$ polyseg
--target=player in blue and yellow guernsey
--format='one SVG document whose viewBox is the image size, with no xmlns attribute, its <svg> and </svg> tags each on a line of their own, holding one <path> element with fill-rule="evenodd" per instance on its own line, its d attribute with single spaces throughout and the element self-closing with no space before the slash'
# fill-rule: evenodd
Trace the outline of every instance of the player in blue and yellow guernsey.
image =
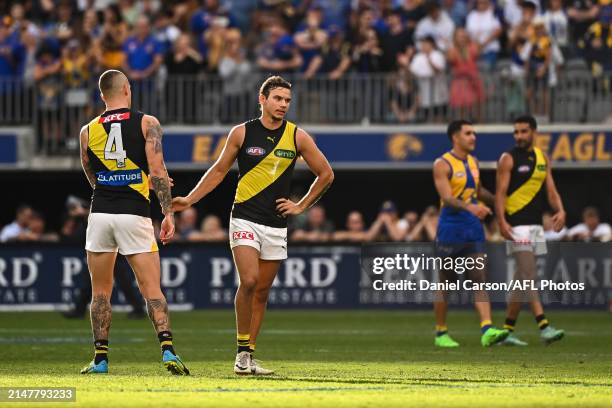
<svg viewBox="0 0 612 408">
<path fill-rule="evenodd" d="M 173 210 L 180 211 L 196 203 L 213 190 L 224 178 L 234 162 L 238 161 L 239 177 L 230 222 L 230 244 L 240 281 L 235 300 L 238 348 L 234 368 L 236 374 L 268 375 L 274 372 L 264 368 L 252 358 L 265 311 L 269 292 L 282 260 L 287 258 L 287 216 L 300 214 L 317 202 L 333 181 L 333 172 L 328 162 L 309 135 L 294 124 L 284 119 L 291 101 L 291 84 L 279 76 L 273 76 L 264 81 L 260 89 L 259 100 L 261 116 L 235 127 L 230 131 L 225 147 L 217 160 L 187 197 L 178 197 L 173 200 Z M 307 194 L 297 204 L 289 200 L 291 178 L 296 161 L 300 154 L 316 177 Z"/>
<path fill-rule="evenodd" d="M 93 192 L 86 236 L 87 263 L 91 277 L 92 297 L 90 309 L 91 323 L 94 339 L 94 358 L 89 365 L 80 370 L 82 374 L 108 373 L 109 334 L 111 321 L 111 298 L 113 286 L 113 275 L 117 252 L 125 256 L 136 276 L 139 288 L 146 302 L 148 313 L 160 342 L 163 364 L 174 375 L 188 375 L 189 371 L 174 350 L 167 303 L 160 287 L 160 259 L 150 214 L 149 189 L 153 189 L 156 193 L 165 216 L 161 226 L 160 238 L 164 244 L 172 237 L 175 229 L 174 216 L 171 206 L 171 185 L 164 162 L 162 148 L 162 129 L 158 120 L 153 116 L 131 109 L 131 89 L 127 77 L 118 70 L 107 70 L 99 78 L 99 88 L 106 107 L 105 111 L 82 128 L 80 135 L 80 147 L 82 167 Z"/>
<path fill-rule="evenodd" d="M 565 224 L 566 215 L 561 197 L 556 188 L 549 159 L 543 151 L 534 145 L 537 129 L 537 122 L 533 116 L 525 115 L 514 119 L 514 135 L 516 146 L 509 151 L 502 154 L 497 167 L 496 198 L 496 211 L 501 234 L 507 239 L 507 253 L 514 256 L 516 268 L 514 280 L 535 280 L 537 275 L 536 256 L 547 254 L 547 250 L 542 223 L 543 214 L 548 204 L 554 211 L 552 218 L 554 231 L 559 232 Z M 536 290 L 510 292 L 507 310 L 507 316 L 504 327 L 512 333 L 504 342 L 505 345 L 524 346 L 528 345 L 514 334 L 515 325 L 523 302 L 528 302 L 540 331 L 541 340 L 547 345 L 564 338 L 564 331 L 553 327 L 545 316 L 543 307 Z"/>
<path fill-rule="evenodd" d="M 475 148 L 476 136 L 472 123 L 464 120 L 455 120 L 448 125 L 447 134 L 452 143 L 452 150 L 446 153 L 435 161 L 433 170 L 435 186 L 441 199 L 441 209 L 436 238 L 436 246 L 439 256 L 450 257 L 466 257 L 483 259 L 485 237 L 482 220 L 491 213 L 490 208 L 478 201 L 492 205 L 494 200 L 493 195 L 480 185 L 478 161 L 471 154 Z M 503 341 L 509 334 L 508 330 L 501 330 L 492 326 L 490 302 L 486 291 L 474 291 L 475 307 L 480 318 L 481 334 L 481 344 L 486 347 Z M 441 347 L 459 347 L 458 343 L 449 336 L 446 322 L 448 305 L 446 292 L 439 291 L 434 302 L 434 310 L 436 322 L 436 335 L 434 345 Z M 465 271 L 469 278 L 475 282 L 484 282 L 486 278 L 486 267 Z M 452 270 L 440 270 L 440 282 L 456 282 L 459 276 Z"/>
</svg>

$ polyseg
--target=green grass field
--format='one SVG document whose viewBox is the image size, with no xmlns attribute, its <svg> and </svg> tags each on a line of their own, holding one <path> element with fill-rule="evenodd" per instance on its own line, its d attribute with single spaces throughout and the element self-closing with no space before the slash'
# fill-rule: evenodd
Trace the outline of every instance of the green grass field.
<svg viewBox="0 0 612 408">
<path fill-rule="evenodd" d="M 84 376 L 77 373 L 91 358 L 92 348 L 88 320 L 68 321 L 53 313 L 0 313 L 0 386 L 77 387 L 77 403 L 62 403 L 61 406 L 133 407 L 137 406 L 286 407 L 319 406 L 335 407 L 420 406 L 573 406 L 612 406 L 612 314 L 600 312 L 551 312 L 547 315 L 553 324 L 567 331 L 566 339 L 549 347 L 539 344 L 535 322 L 526 312 L 519 318 L 518 334 L 531 343 L 527 348 L 494 347 L 486 350 L 480 346 L 478 325 L 473 312 L 451 312 L 449 323 L 451 334 L 463 345 L 457 350 L 441 350 L 433 348 L 432 317 L 430 312 L 373 312 L 279 311 L 273 310 L 268 313 L 256 355 L 279 374 L 268 378 L 237 377 L 232 373 L 235 345 L 232 311 L 176 313 L 171 315 L 176 349 L 193 373 L 192 377 L 173 377 L 161 367 L 157 341 L 149 322 L 127 320 L 124 314 L 117 313 L 112 325 L 110 343 L 110 374 L 105 376 Z M 502 322 L 502 315 L 496 314 L 496 322 Z M 61 404 L 44 403 L 45 408 Z M 23 408 L 24 403 L 12 404 Z"/>
</svg>

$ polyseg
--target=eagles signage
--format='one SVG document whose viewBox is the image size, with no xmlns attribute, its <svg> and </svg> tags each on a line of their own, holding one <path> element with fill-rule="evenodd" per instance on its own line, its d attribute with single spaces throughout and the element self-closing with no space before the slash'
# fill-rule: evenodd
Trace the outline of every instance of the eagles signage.
<svg viewBox="0 0 612 408">
<path fill-rule="evenodd" d="M 433 275 L 424 265 L 429 256 L 434 254 L 432 244 L 401 244 L 397 245 L 355 246 L 328 246 L 290 247 L 288 260 L 283 261 L 270 293 L 269 307 L 330 309 L 367 308 L 430 308 L 433 292 L 417 285 L 415 290 L 408 290 L 411 282 L 432 280 Z M 0 249 L 0 310 L 66 310 L 79 293 L 83 279 L 89 279 L 84 249 L 59 245 L 31 246 L 3 245 Z M 161 256 L 161 284 L 173 310 L 188 310 L 196 308 L 232 308 L 238 279 L 229 249 L 226 245 L 171 245 L 162 249 Z M 549 256 L 539 259 L 538 280 L 552 282 L 541 294 L 544 303 L 554 306 L 573 307 L 606 308 L 612 296 L 612 244 L 568 244 L 549 245 Z M 501 285 L 513 281 L 514 261 L 506 256 L 504 244 L 492 244 L 487 247 L 487 260 L 490 282 Z M 451 294 L 451 302 L 466 305 L 471 305 L 470 291 L 458 291 Z M 500 306 L 504 303 L 507 291 L 489 291 L 493 302 Z M 393 263 L 402 256 L 410 256 L 417 266 L 412 269 L 401 268 L 402 263 Z M 390 261 L 384 263 L 384 271 L 372 268 L 374 258 L 381 256 Z M 121 310 L 125 300 L 114 290 L 112 303 Z M 392 289 L 380 290 L 383 284 Z"/>
<path fill-rule="evenodd" d="M 305 126 L 306 130 L 316 138 L 317 144 L 335 168 L 430 168 L 435 159 L 451 148 L 443 126 L 408 127 L 384 126 L 336 126 L 332 127 L 318 126 Z M 589 166 L 612 167 L 612 126 L 541 126 L 536 143 L 555 163 L 555 167 L 579 168 Z M 170 168 L 201 168 L 210 165 L 220 154 L 225 143 L 228 128 L 195 128 L 169 127 L 165 130 L 164 145 L 164 156 Z M 477 126 L 478 139 L 475 154 L 483 168 L 493 168 L 501 153 L 514 145 L 512 126 Z M 277 149 L 273 153 L 280 158 L 293 159 L 294 152 Z M 260 155 L 265 153 L 262 148 L 252 148 L 247 154 Z"/>
</svg>

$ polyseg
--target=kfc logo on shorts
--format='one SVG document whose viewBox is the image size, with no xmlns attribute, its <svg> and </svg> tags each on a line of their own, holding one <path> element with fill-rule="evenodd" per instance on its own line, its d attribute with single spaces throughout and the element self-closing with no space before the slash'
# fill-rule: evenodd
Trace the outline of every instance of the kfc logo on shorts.
<svg viewBox="0 0 612 408">
<path fill-rule="evenodd" d="M 254 240 L 254 236 L 253 232 L 245 231 L 236 231 L 234 232 L 233 233 L 232 238 L 234 241 L 243 239 Z"/>
<path fill-rule="evenodd" d="M 108 115 L 109 116 L 100 117 L 99 122 L 103 124 L 106 123 L 117 121 L 121 121 L 128 120 L 130 117 L 130 112 L 126 112 L 124 113 L 120 113 Z"/>
</svg>

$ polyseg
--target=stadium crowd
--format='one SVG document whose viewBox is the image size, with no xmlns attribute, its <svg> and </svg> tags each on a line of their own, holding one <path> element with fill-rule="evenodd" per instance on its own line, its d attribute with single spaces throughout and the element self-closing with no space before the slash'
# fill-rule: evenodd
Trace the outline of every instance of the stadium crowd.
<svg viewBox="0 0 612 408">
<path fill-rule="evenodd" d="M 239 102 L 254 73 L 294 73 L 304 78 L 323 77 L 333 81 L 344 77 L 349 73 L 388 73 L 395 91 L 390 107 L 397 121 L 410 123 L 422 109 L 435 113 L 446 108 L 474 110 L 486 95 L 481 75 L 495 71 L 502 58 L 507 76 L 516 85 L 507 96 L 510 108 L 521 113 L 529 103 L 532 113 L 546 113 L 549 104 L 547 88 L 555 86 L 560 67 L 569 61 L 583 61 L 595 78 L 612 69 L 612 2 L 608 0 L 382 0 L 177 0 L 171 1 L 149 0 L 31 0 L 20 2 L 0 2 L 0 77 L 22 81 L 39 89 L 38 106 L 52 111 L 62 104 L 77 106 L 85 101 L 90 110 L 99 102 L 99 98 L 84 91 L 103 69 L 122 69 L 133 82 L 133 88 L 145 94 L 170 76 L 193 75 L 221 77 L 223 84 L 223 96 L 226 104 Z M 60 89 L 72 90 L 62 102 L 58 96 Z"/>
<path fill-rule="evenodd" d="M 288 237 L 290 242 L 304 243 L 353 242 L 431 242 L 435 240 L 439 211 L 436 206 L 429 206 L 421 214 L 412 210 L 404 211 L 403 216 L 393 201 L 384 201 L 373 222 L 368 226 L 364 216 L 360 211 L 355 210 L 348 212 L 344 226 L 338 229 L 326 215 L 325 208 L 321 205 L 316 205 L 306 212 L 290 219 Z M 59 242 L 73 244 L 84 244 L 87 219 L 89 212 L 85 201 L 72 196 L 67 199 L 66 210 L 60 231 L 55 233 L 46 229 L 44 216 L 29 205 L 22 205 L 16 210 L 16 220 L 0 229 L 0 243 L 15 242 Z M 546 240 L 555 241 L 612 242 L 612 228 L 610 224 L 602 220 L 597 208 L 589 206 L 582 210 L 582 221 L 570 228 L 564 228 L 559 232 L 554 231 L 550 213 L 544 213 L 542 222 Z M 175 242 L 216 242 L 223 243 L 228 241 L 228 234 L 219 216 L 213 214 L 199 215 L 196 208 L 191 207 L 177 215 Z M 503 242 L 495 217 L 490 217 L 485 224 L 486 239 L 490 242 Z M 160 220 L 154 220 L 155 234 L 159 237 Z"/>
</svg>

